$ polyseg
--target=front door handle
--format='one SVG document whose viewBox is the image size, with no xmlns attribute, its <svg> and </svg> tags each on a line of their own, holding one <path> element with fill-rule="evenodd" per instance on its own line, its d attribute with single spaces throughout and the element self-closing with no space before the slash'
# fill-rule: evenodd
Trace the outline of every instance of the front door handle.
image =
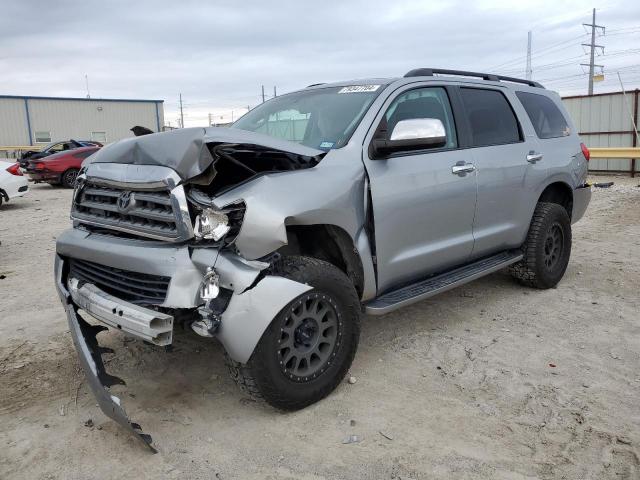
<svg viewBox="0 0 640 480">
<path fill-rule="evenodd" d="M 452 173 L 460 176 L 464 176 L 467 172 L 468 173 L 475 171 L 475 165 L 471 163 L 468 163 L 460 162 L 457 164 L 452 166 Z"/>
<path fill-rule="evenodd" d="M 530 151 L 526 156 L 527 162 L 534 164 L 539 161 L 543 159 L 543 154 L 534 151 Z"/>
</svg>

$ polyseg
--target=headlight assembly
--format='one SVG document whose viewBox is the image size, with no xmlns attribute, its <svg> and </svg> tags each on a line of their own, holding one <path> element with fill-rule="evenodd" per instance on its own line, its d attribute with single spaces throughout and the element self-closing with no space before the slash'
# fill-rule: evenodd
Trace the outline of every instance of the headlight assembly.
<svg viewBox="0 0 640 480">
<path fill-rule="evenodd" d="M 228 233 L 231 228 L 229 224 L 229 218 L 224 212 L 216 210 L 212 208 L 204 208 L 201 213 L 197 215 L 195 222 L 194 231 L 196 238 L 217 241 L 224 237 Z"/>
<path fill-rule="evenodd" d="M 222 241 L 226 244 L 232 243 L 240 231 L 245 214 L 246 206 L 243 201 L 238 201 L 227 205 L 221 208 L 217 208 L 213 203 L 214 198 L 211 197 L 204 192 L 196 188 L 192 188 L 187 192 L 187 197 L 192 207 L 192 213 L 195 217 L 194 226 L 194 234 L 197 241 L 212 241 L 217 242 Z"/>
</svg>

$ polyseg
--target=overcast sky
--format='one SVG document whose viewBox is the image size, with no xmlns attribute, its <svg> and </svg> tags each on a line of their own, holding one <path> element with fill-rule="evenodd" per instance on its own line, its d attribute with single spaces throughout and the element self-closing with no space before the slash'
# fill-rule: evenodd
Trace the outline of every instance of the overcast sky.
<svg viewBox="0 0 640 480">
<path fill-rule="evenodd" d="M 168 2 L 140 0 L 119 1 L 1 0 L 3 21 L 0 30 L 0 94 L 63 96 L 86 96 L 85 77 L 87 73 L 92 98 L 144 98 L 165 100 L 165 120 L 175 126 L 178 115 L 178 93 L 183 92 L 186 126 L 205 125 L 210 111 L 216 121 L 228 121 L 260 102 L 260 87 L 264 83 L 267 94 L 272 96 L 274 84 L 280 94 L 314 83 L 356 78 L 400 76 L 414 67 L 434 67 L 496 72 L 525 77 L 527 30 L 533 31 L 533 78 L 562 94 L 586 93 L 587 78 L 579 64 L 589 61 L 580 43 L 590 41 L 581 23 L 590 23 L 592 6 L 597 8 L 597 23 L 607 27 L 606 35 L 596 40 L 605 47 L 605 55 L 597 57 L 596 62 L 605 65 L 605 81 L 596 84 L 596 92 L 620 90 L 615 72 L 619 70 L 628 89 L 640 87 L 640 0 L 603 0 L 595 4 L 583 1 L 514 0 L 348 1 L 192 1 L 184 0 Z"/>
</svg>

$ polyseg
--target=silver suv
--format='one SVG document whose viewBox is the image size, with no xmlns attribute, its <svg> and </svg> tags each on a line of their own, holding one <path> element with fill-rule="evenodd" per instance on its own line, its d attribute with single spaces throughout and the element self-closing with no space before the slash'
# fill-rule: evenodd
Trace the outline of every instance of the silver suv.
<svg viewBox="0 0 640 480">
<path fill-rule="evenodd" d="M 557 95 L 530 81 L 487 74 L 420 68 L 398 78 L 319 84 L 273 99 L 257 107 L 228 128 L 193 128 L 127 139 L 107 146 L 88 159 L 77 180 L 71 214 L 74 226 L 58 238 L 55 277 L 76 347 L 90 384 L 104 412 L 151 445 L 151 438 L 126 416 L 119 400 L 106 389 L 121 380 L 106 373 L 96 335 L 108 326 L 157 346 L 171 345 L 177 326 L 223 343 L 231 375 L 247 392 L 287 411 L 302 408 L 328 395 L 343 379 L 357 350 L 361 314 L 381 315 L 507 267 L 519 282 L 534 288 L 552 288 L 562 279 L 570 257 L 572 224 L 583 216 L 592 194 L 586 182 L 588 154 Z M 80 309 L 98 321 L 90 324 Z"/>
</svg>

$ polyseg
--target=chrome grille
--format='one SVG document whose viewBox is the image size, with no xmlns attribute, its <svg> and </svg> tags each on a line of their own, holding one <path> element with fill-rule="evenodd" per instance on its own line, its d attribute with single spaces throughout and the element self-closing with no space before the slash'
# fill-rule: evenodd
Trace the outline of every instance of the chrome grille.
<svg viewBox="0 0 640 480">
<path fill-rule="evenodd" d="M 128 271 L 77 259 L 69 259 L 69 276 L 92 284 L 111 295 L 134 304 L 151 305 L 159 305 L 163 303 L 166 297 L 170 280 L 170 277 L 158 276 Z"/>
<path fill-rule="evenodd" d="M 75 197 L 72 213 L 72 218 L 87 225 L 103 227 L 157 239 L 175 241 L 185 239 L 181 227 L 187 223 L 182 221 L 182 212 L 175 213 L 172 195 L 168 190 L 154 191 L 141 191 L 98 184 L 87 181 L 79 187 Z"/>
</svg>

